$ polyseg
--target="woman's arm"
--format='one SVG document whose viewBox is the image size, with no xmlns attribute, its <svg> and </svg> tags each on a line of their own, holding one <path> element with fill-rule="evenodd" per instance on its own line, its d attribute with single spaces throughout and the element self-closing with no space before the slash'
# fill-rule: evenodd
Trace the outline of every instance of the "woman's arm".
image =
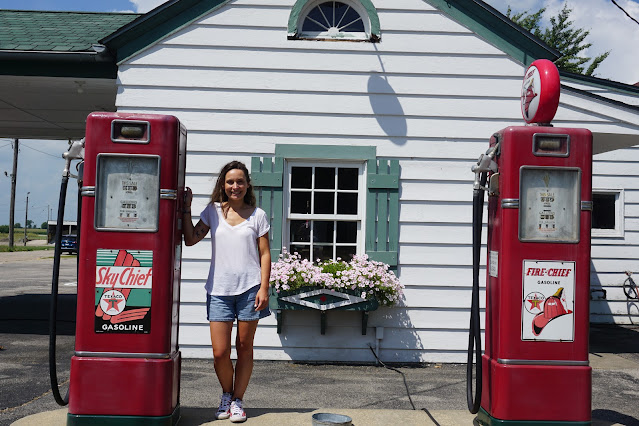
<svg viewBox="0 0 639 426">
<path fill-rule="evenodd" d="M 258 311 L 262 310 L 268 307 L 269 297 L 269 284 L 271 268 L 271 259 L 268 232 L 257 239 L 261 269 L 261 279 L 260 288 L 256 296 L 255 305 L 255 310 Z"/>
<path fill-rule="evenodd" d="M 192 193 L 191 189 L 187 187 L 186 189 L 183 213 L 183 232 L 185 244 L 188 246 L 192 246 L 203 239 L 209 231 L 209 227 L 201 220 L 194 227 L 192 222 L 191 213 Z"/>
</svg>

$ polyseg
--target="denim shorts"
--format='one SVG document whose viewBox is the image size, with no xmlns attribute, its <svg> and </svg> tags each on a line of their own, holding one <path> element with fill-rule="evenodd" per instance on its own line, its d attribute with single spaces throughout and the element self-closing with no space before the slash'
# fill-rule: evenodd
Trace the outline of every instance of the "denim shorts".
<svg viewBox="0 0 639 426">
<path fill-rule="evenodd" d="M 207 294 L 207 319 L 211 322 L 233 322 L 236 318 L 240 321 L 254 321 L 268 316 L 271 314 L 268 307 L 260 311 L 256 311 L 254 306 L 256 295 L 261 286 L 258 285 L 239 295 L 225 296 L 218 296 Z"/>
</svg>

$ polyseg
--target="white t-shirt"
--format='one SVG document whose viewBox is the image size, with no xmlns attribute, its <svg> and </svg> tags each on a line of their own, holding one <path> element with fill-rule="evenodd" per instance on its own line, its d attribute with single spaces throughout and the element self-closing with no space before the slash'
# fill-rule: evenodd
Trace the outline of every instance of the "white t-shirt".
<svg viewBox="0 0 639 426">
<path fill-rule="evenodd" d="M 209 203 L 200 215 L 201 220 L 210 228 L 212 245 L 211 263 L 208 277 L 205 288 L 210 295 L 221 296 L 238 295 L 261 283 L 261 271 L 259 255 L 257 244 L 257 238 L 262 236 L 268 232 L 270 228 L 266 214 L 262 209 L 256 207 L 250 217 L 236 226 L 232 226 L 225 220 L 219 203 Z"/>
</svg>

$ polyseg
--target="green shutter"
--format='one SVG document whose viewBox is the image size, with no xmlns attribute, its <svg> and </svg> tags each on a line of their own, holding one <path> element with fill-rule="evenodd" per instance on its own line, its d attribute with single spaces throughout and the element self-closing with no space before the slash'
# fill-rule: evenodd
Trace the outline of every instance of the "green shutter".
<svg viewBox="0 0 639 426">
<path fill-rule="evenodd" d="M 274 260 L 280 255 L 282 247 L 283 198 L 283 172 L 284 158 L 328 158 L 326 152 L 332 152 L 330 158 L 341 158 L 345 156 L 349 159 L 359 158 L 367 160 L 367 189 L 365 251 L 371 259 L 383 262 L 395 267 L 398 263 L 399 203 L 399 160 L 375 159 L 373 148 L 364 152 L 362 147 L 345 147 L 341 150 L 332 150 L 325 146 L 276 145 L 276 157 L 252 157 L 251 178 L 258 204 L 268 215 L 271 226 L 270 238 L 271 254 Z M 363 152 L 349 153 L 348 148 L 361 150 Z"/>
<path fill-rule="evenodd" d="M 262 158 L 253 156 L 251 166 L 251 179 L 258 206 L 266 212 L 271 228 L 269 235 L 272 260 L 276 261 L 282 249 L 282 242 L 283 180 L 283 157 L 278 157 L 272 158 L 266 157 Z"/>
<path fill-rule="evenodd" d="M 399 202 L 399 160 L 391 160 L 379 159 L 377 160 L 368 160 L 367 173 L 366 235 L 365 247 L 366 253 L 371 259 L 389 264 L 395 268 L 398 264 Z"/>
</svg>

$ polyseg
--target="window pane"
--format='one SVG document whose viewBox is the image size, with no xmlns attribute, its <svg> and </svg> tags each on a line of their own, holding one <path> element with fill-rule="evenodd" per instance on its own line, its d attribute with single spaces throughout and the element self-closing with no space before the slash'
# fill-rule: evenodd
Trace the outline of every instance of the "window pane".
<svg viewBox="0 0 639 426">
<path fill-rule="evenodd" d="M 319 21 L 323 23 L 328 21 L 328 25 L 329 27 L 334 26 L 333 19 L 333 2 L 331 1 L 330 1 L 322 3 L 315 9 L 320 9 L 323 13 L 324 17 L 322 17 L 322 20 L 316 19 Z"/>
<path fill-rule="evenodd" d="M 352 11 L 351 7 L 343 3 L 339 2 L 335 2 L 334 5 L 335 21 L 335 25 L 340 24 L 341 27 L 351 21 L 347 19 L 345 15 L 349 15 L 346 13 Z"/>
<path fill-rule="evenodd" d="M 290 252 L 293 253 L 298 253 L 304 259 L 310 260 L 310 246 L 295 245 L 291 245 L 290 248 Z"/>
<path fill-rule="evenodd" d="M 324 189 L 335 189 L 335 168 L 317 167 L 315 169 L 315 188 Z"/>
<path fill-rule="evenodd" d="M 310 189 L 312 180 L 312 167 L 292 167 L 291 178 L 291 188 L 301 188 Z"/>
<path fill-rule="evenodd" d="M 337 243 L 357 243 L 357 222 L 337 222 Z"/>
<path fill-rule="evenodd" d="M 349 8 L 341 22 L 340 27 L 341 31 L 352 32 L 364 32 L 364 25 L 362 20 L 359 14 L 353 9 Z M 337 10 L 335 15 L 341 15 L 341 13 L 338 14 Z"/>
<path fill-rule="evenodd" d="M 354 246 L 338 246 L 336 249 L 336 257 L 338 257 L 342 259 L 343 260 L 350 261 L 353 255 L 356 254 L 356 247 Z"/>
<path fill-rule="evenodd" d="M 326 31 L 326 28 L 323 27 L 319 25 L 308 17 L 309 15 L 310 17 L 312 13 L 310 13 L 304 21 L 302 29 L 303 32 L 319 32 Z"/>
<path fill-rule="evenodd" d="M 337 214 L 357 214 L 357 210 L 358 194 L 354 193 L 337 193 Z"/>
<path fill-rule="evenodd" d="M 291 212 L 294 213 L 309 214 L 310 212 L 311 192 L 299 192 L 291 191 Z"/>
<path fill-rule="evenodd" d="M 345 190 L 358 190 L 358 169 L 354 168 L 338 168 L 338 189 Z"/>
<path fill-rule="evenodd" d="M 325 246 L 319 245 L 313 245 L 313 260 L 319 259 L 323 261 L 324 260 L 332 259 L 333 257 L 333 247 L 330 245 Z"/>
<path fill-rule="evenodd" d="M 334 214 L 334 193 L 314 193 L 314 214 Z"/>
<path fill-rule="evenodd" d="M 598 194 L 592 193 L 593 200 L 592 223 L 592 228 L 597 229 L 615 229 L 615 206 L 616 194 Z"/>
<path fill-rule="evenodd" d="M 325 31 L 331 26 L 329 22 L 326 21 L 326 17 L 322 15 L 319 6 L 312 9 L 308 14 L 305 20 L 303 29 L 311 31 Z"/>
<path fill-rule="evenodd" d="M 290 242 L 310 242 L 310 222 L 308 221 L 293 220 L 290 224 Z"/>
<path fill-rule="evenodd" d="M 313 221 L 313 243 L 332 243 L 333 241 L 334 221 Z"/>
</svg>

